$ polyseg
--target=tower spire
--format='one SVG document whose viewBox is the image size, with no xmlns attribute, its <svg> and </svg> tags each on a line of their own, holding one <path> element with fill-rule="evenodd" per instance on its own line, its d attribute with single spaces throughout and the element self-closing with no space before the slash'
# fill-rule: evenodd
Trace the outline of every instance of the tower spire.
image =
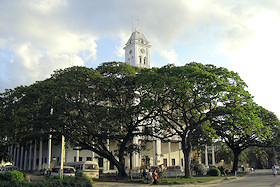
<svg viewBox="0 0 280 187">
<path fill-rule="evenodd" d="M 143 33 L 138 29 L 135 29 L 132 33 L 127 43 L 126 43 L 124 48 L 125 52 L 125 62 L 129 63 L 131 65 L 142 68 L 150 68 L 150 48 L 151 46 L 148 41 L 145 37 Z M 138 20 L 139 22 L 139 17 Z"/>
</svg>

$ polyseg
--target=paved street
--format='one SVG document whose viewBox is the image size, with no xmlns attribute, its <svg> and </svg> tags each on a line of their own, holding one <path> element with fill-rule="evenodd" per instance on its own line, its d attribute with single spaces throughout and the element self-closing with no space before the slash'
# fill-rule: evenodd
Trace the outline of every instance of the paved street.
<svg viewBox="0 0 280 187">
<path fill-rule="evenodd" d="M 215 187 L 276 187 L 280 186 L 280 174 L 276 177 L 273 176 L 271 170 L 257 170 L 257 171 L 239 179 L 234 179 L 224 182 L 226 181 L 219 180 L 204 184 L 190 185 L 157 185 L 160 186 L 168 186 L 177 187 L 190 186 L 194 187 L 194 186 Z M 109 187 L 120 186 L 142 186 L 149 186 L 151 185 L 139 184 L 133 184 L 115 183 L 111 183 L 107 182 L 109 183 L 95 183 L 94 187 L 95 186 Z"/>
<path fill-rule="evenodd" d="M 273 176 L 272 171 L 273 170 L 257 170 L 257 171 L 251 174 L 239 179 L 225 182 L 216 184 L 206 184 L 202 186 L 220 187 L 222 186 L 229 187 L 277 187 L 279 186 L 280 187 L 280 175 L 279 175 L 276 177 Z"/>
</svg>

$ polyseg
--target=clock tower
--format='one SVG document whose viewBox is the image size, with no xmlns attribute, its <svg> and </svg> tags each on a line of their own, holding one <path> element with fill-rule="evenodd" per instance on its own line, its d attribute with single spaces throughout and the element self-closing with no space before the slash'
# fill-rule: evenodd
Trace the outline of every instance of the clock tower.
<svg viewBox="0 0 280 187">
<path fill-rule="evenodd" d="M 135 29 L 132 33 L 127 43 L 126 43 L 124 48 L 125 52 L 125 62 L 129 63 L 131 65 L 141 68 L 150 68 L 150 48 L 151 46 L 143 34 L 139 29 Z"/>
</svg>

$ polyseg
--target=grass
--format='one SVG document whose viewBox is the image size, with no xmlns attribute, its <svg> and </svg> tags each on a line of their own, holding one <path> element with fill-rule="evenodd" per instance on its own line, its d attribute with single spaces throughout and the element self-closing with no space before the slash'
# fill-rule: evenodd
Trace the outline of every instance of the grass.
<svg viewBox="0 0 280 187">
<path fill-rule="evenodd" d="M 220 176 L 221 177 L 213 176 L 200 176 L 198 177 L 180 178 L 162 178 L 158 179 L 158 183 L 161 184 L 189 184 L 200 183 L 204 183 L 219 179 L 225 179 L 228 177 Z M 137 183 L 142 183 L 143 181 L 143 179 L 133 179 L 129 181 Z"/>
<path fill-rule="evenodd" d="M 208 182 L 219 179 L 223 179 L 224 177 L 207 176 L 203 176 L 201 177 L 197 177 L 181 178 L 165 178 L 159 179 L 159 183 L 162 184 L 182 184 L 199 183 L 203 183 Z"/>
</svg>

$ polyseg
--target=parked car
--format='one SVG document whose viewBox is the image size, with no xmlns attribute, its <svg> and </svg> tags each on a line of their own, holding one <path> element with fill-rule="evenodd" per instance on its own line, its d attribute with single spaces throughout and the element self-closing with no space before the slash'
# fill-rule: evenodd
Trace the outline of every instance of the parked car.
<svg viewBox="0 0 280 187">
<path fill-rule="evenodd" d="M 76 172 L 75 168 L 70 166 L 64 166 L 63 169 L 63 175 L 68 176 L 75 176 L 75 172 Z M 51 175 L 60 175 L 60 166 L 54 166 L 56 167 L 52 168 Z"/>
<path fill-rule="evenodd" d="M 2 167 L 1 166 L 0 173 L 4 173 L 6 171 L 12 171 L 17 170 L 19 169 L 15 166 L 11 165 L 7 165 Z"/>
</svg>

